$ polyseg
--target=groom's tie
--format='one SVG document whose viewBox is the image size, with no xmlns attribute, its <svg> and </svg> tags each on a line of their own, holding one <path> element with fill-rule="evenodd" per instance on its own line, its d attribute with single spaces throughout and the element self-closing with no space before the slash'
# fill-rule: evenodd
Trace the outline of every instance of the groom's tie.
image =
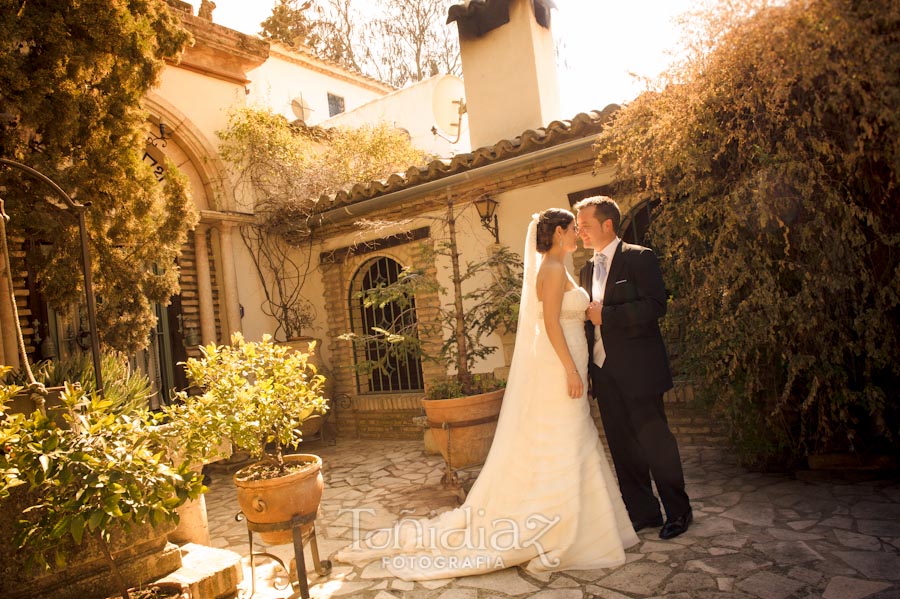
<svg viewBox="0 0 900 599">
<path fill-rule="evenodd" d="M 601 301 L 604 299 L 606 278 L 607 278 L 607 255 L 598 252 L 594 254 L 593 259 L 594 265 L 592 299 Z M 606 355 L 601 336 L 600 326 L 595 326 L 595 343 L 592 349 L 593 362 L 602 368 Z"/>
<path fill-rule="evenodd" d="M 595 268 L 594 275 L 595 279 L 602 285 L 605 281 L 607 273 L 606 262 L 607 264 L 607 256 L 602 253 L 598 253 L 593 256 L 594 268 Z"/>
</svg>

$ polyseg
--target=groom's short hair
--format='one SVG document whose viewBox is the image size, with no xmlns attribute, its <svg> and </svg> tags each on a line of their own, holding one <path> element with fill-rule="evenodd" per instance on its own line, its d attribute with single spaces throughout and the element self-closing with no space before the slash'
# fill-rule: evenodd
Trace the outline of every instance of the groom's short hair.
<svg viewBox="0 0 900 599">
<path fill-rule="evenodd" d="M 612 221 L 613 230 L 618 234 L 621 217 L 621 212 L 616 202 L 611 198 L 607 196 L 593 196 L 582 199 L 573 206 L 576 211 L 580 211 L 584 208 L 590 206 L 594 206 L 594 216 L 600 223 L 608 219 Z"/>
</svg>

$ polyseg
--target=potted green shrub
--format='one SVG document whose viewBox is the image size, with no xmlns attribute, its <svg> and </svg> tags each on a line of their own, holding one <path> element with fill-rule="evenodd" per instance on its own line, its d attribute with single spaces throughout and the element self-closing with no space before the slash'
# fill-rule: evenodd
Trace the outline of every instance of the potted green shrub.
<svg viewBox="0 0 900 599">
<path fill-rule="evenodd" d="M 236 332 L 228 345 L 210 345 L 201 347 L 202 357 L 187 359 L 185 367 L 188 378 L 202 393 L 195 396 L 181 395 L 187 420 L 203 421 L 229 439 L 236 450 L 246 451 L 257 461 L 237 471 L 234 476 L 241 511 L 250 523 L 264 525 L 290 522 L 294 516 L 315 515 L 324 486 L 321 474 L 321 458 L 311 454 L 289 454 L 302 442 L 302 428 L 305 421 L 316 414 L 323 414 L 328 408 L 323 392 L 325 379 L 310 361 L 310 355 L 273 342 L 271 336 L 265 335 L 260 342 L 249 342 Z M 268 544 L 290 543 L 293 538 L 290 529 L 284 531 L 264 532 L 260 537 Z"/>
<path fill-rule="evenodd" d="M 40 408 L 53 418 L 59 426 L 66 426 L 63 407 L 59 397 L 66 381 L 78 383 L 88 396 L 96 389 L 96 380 L 93 373 L 93 363 L 90 353 L 76 353 L 58 359 L 39 361 L 29 367 L 34 379 L 45 386 L 47 394 L 38 394 L 28 391 L 28 373 L 24 366 L 7 373 L 3 378 L 7 384 L 15 384 L 23 387 L 23 391 L 13 397 L 7 405 L 7 412 L 20 412 L 27 415 Z M 146 374 L 130 367 L 127 357 L 117 352 L 104 352 L 101 357 L 103 396 L 111 412 L 129 414 L 151 406 L 151 400 L 156 393 L 151 382 Z M 149 431 L 157 436 L 156 442 L 178 451 L 183 451 L 187 439 L 192 445 L 189 455 L 206 455 L 208 460 L 228 457 L 221 446 L 212 446 L 218 438 L 217 432 L 208 429 L 203 422 L 189 422 L 184 416 L 173 412 L 177 406 L 164 406 L 163 424 Z M 209 545 L 209 538 L 204 495 L 190 501 L 178 508 L 179 520 L 178 527 L 169 536 L 169 540 L 178 544 L 192 542 Z M 177 434 L 168 434 L 172 422 L 180 423 Z M 193 469 L 199 472 L 205 462 L 197 462 Z M 179 454 L 171 454 L 173 462 L 179 458 Z"/>
<path fill-rule="evenodd" d="M 444 379 L 426 382 L 426 398 L 422 402 L 434 440 L 451 470 L 483 463 L 491 444 L 506 382 L 488 373 L 473 373 L 475 362 L 497 350 L 485 341 L 495 331 L 514 330 L 517 319 L 522 272 L 521 258 L 504 246 L 496 245 L 488 249 L 483 259 L 461 265 L 456 233 L 454 205 L 450 203 L 442 220 L 447 225 L 448 237 L 436 244 L 433 255 L 449 258 L 451 270 L 450 303 L 439 308 L 439 317 L 432 323 L 421 324 L 420 319 L 408 317 L 407 313 L 415 309 L 413 298 L 422 293 L 446 293 L 433 275 L 423 270 L 405 269 L 396 283 L 365 290 L 359 294 L 366 307 L 383 307 L 391 302 L 400 309 L 392 327 L 373 330 L 364 334 L 345 333 L 341 338 L 363 346 L 377 346 L 380 351 L 368 353 L 380 358 L 357 364 L 357 368 L 364 371 L 380 368 L 390 359 L 406 359 L 413 356 L 455 366 L 455 374 Z M 489 274 L 488 282 L 478 287 L 470 286 L 482 273 Z M 432 339 L 443 339 L 442 343 L 435 344 Z"/>
<path fill-rule="evenodd" d="M 11 552 L 4 560 L 4 584 L 13 584 L 3 597 L 15 597 L 14 586 L 43 596 L 82 597 L 87 589 L 78 585 L 74 572 L 85 575 L 92 593 L 118 594 L 126 599 L 144 596 L 128 588 L 141 586 L 180 567 L 180 557 L 175 550 L 171 560 L 157 562 L 163 570 L 154 574 L 131 558 L 165 548 L 167 534 L 178 520 L 176 508 L 205 491 L 200 474 L 191 471 L 188 464 L 199 456 L 184 452 L 180 461 L 173 462 L 155 432 L 159 418 L 147 411 L 117 412 L 114 403 L 94 392 L 88 393 L 78 385 L 66 382 L 59 396 L 64 427 L 44 410 L 35 410 L 29 414 L 7 411 L 8 402 L 21 390 L 21 386 L 0 384 L 0 499 L 5 514 L 13 516 L 3 524 L 12 541 L 2 549 Z M 72 571 L 61 578 L 40 573 L 62 568 L 69 560 Z M 110 576 L 98 578 L 96 571 L 99 563 L 108 565 Z"/>
<path fill-rule="evenodd" d="M 503 348 L 505 366 L 501 378 L 505 378 L 511 363 L 517 328 L 523 278 L 521 257 L 502 245 L 495 245 L 491 249 L 483 268 L 479 262 L 474 265 L 475 269 L 488 268 L 490 275 L 490 283 L 479 289 L 475 296 L 478 301 L 473 309 L 476 333 L 479 338 L 496 332 L 500 337 Z M 469 267 L 469 272 L 473 272 L 473 267 Z M 499 373 L 495 369 L 495 377 Z"/>
</svg>

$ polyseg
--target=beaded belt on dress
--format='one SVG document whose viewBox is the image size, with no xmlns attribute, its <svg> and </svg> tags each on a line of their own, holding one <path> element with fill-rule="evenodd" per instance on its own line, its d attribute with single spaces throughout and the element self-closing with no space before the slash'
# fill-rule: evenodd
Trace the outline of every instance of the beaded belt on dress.
<svg viewBox="0 0 900 599">
<path fill-rule="evenodd" d="M 577 320 L 581 321 L 585 320 L 585 312 L 582 310 L 562 310 L 559 315 L 560 320 Z M 538 319 L 543 319 L 543 312 L 539 310 L 538 315 Z"/>
</svg>

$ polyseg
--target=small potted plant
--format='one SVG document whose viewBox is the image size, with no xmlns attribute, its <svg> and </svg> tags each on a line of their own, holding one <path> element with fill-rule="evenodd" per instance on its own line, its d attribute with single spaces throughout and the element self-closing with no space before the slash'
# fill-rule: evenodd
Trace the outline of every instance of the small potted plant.
<svg viewBox="0 0 900 599">
<path fill-rule="evenodd" d="M 190 358 L 185 364 L 187 376 L 202 393 L 196 396 L 180 395 L 189 419 L 206 422 L 229 439 L 236 450 L 246 451 L 257 461 L 237 471 L 234 476 L 241 510 L 249 522 L 262 525 L 288 523 L 296 516 L 314 515 L 317 511 L 324 484 L 321 474 L 322 458 L 311 454 L 289 454 L 302 442 L 302 428 L 305 421 L 316 414 L 323 414 L 328 408 L 323 392 L 325 379 L 310 361 L 310 355 L 273 342 L 271 336 L 265 335 L 260 342 L 247 342 L 240 333 L 234 333 L 229 345 L 201 347 L 202 359 Z M 261 533 L 262 540 L 269 544 L 291 543 L 292 531 L 288 530 Z"/>
<path fill-rule="evenodd" d="M 83 596 L 85 592 L 117 593 L 125 599 L 141 597 L 154 577 L 161 577 L 180 566 L 180 556 L 177 560 L 155 559 L 160 568 L 171 562 L 170 568 L 152 574 L 136 556 L 157 552 L 165 556 L 166 536 L 178 520 L 176 508 L 205 491 L 200 474 L 191 471 L 188 464 L 199 456 L 184 453 L 181 460 L 174 463 L 153 432 L 159 420 L 147 410 L 118 412 L 113 402 L 67 381 L 60 395 L 62 426 L 44 410 L 38 409 L 29 414 L 7 411 L 8 402 L 22 389 L 15 385 L 0 385 L 0 502 L 4 515 L 4 554 L 4 579 L 28 593 L 66 597 Z M 111 575 L 95 581 L 98 564 L 107 564 Z M 183 589 L 179 587 L 174 594 L 153 596 L 178 597 Z M 19 597 L 11 587 L 4 597 Z M 128 587 L 144 587 L 140 592 Z M 68 563 L 65 573 L 59 571 Z"/>
</svg>

